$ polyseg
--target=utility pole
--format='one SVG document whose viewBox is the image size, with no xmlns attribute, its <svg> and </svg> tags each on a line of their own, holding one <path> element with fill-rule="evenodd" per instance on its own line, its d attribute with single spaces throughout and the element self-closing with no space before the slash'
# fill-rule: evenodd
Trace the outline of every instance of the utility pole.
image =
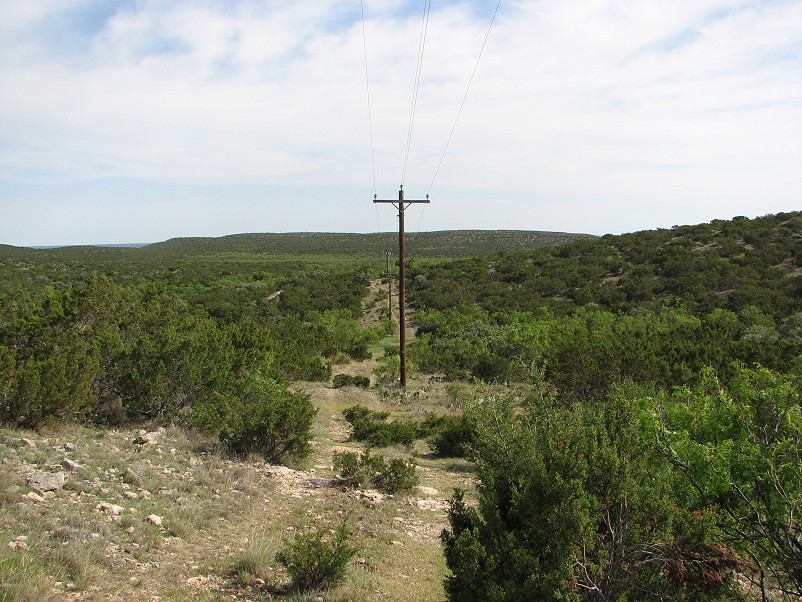
<svg viewBox="0 0 802 602">
<path fill-rule="evenodd" d="M 388 318 L 393 321 L 392 304 L 392 273 L 390 269 L 390 257 L 392 253 L 389 249 L 385 250 L 387 265 L 387 269 L 386 274 L 388 278 Z"/>
<path fill-rule="evenodd" d="M 427 204 L 430 202 L 428 193 L 425 200 L 405 200 L 403 186 L 401 184 L 399 192 L 398 201 L 390 200 L 378 200 L 374 194 L 374 203 L 390 203 L 398 209 L 399 225 L 399 316 L 400 338 L 400 384 L 405 389 L 407 385 L 406 362 L 406 334 L 405 330 L 406 326 L 405 311 L 405 246 L 404 223 L 404 212 L 406 207 L 414 203 L 422 203 Z"/>
</svg>

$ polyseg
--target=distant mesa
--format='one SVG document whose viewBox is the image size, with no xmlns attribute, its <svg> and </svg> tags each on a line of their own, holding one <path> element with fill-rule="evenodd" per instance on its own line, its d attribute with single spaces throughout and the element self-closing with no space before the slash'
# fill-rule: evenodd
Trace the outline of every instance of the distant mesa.
<svg viewBox="0 0 802 602">
<path fill-rule="evenodd" d="M 383 255 L 386 248 L 397 248 L 397 232 L 373 233 L 369 234 L 353 233 L 298 232 L 294 233 L 253 233 L 229 235 L 221 237 L 197 237 L 175 238 L 160 243 L 19 247 L 0 245 L 0 252 L 30 253 L 51 252 L 60 255 L 97 255 L 168 258 L 189 255 L 212 255 L 224 253 L 307 255 Z M 520 230 L 454 230 L 430 232 L 408 232 L 406 236 L 407 251 L 411 255 L 430 258 L 444 258 L 478 256 L 502 252 L 510 253 L 563 244 L 586 238 L 598 238 L 590 234 Z"/>
</svg>

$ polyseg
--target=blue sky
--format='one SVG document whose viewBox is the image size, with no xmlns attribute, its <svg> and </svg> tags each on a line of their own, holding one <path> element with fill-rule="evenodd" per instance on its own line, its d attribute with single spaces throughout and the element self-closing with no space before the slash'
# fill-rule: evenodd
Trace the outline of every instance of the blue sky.
<svg viewBox="0 0 802 602">
<path fill-rule="evenodd" d="M 350 0 L 202 0 L 191 2 L 160 0 L 0 0 L 0 243 L 22 245 L 153 242 L 179 236 L 215 236 L 243 232 L 322 231 L 371 232 L 395 229 L 395 211 L 371 204 L 372 196 L 395 199 L 402 177 L 424 1 L 363 0 L 371 109 L 368 117 L 360 1 Z M 432 1 L 405 182 L 408 199 L 431 193 L 432 204 L 410 209 L 408 229 L 519 229 L 614 233 L 802 209 L 802 1 L 664 0 L 503 1 L 440 170 L 436 171 L 497 2 Z"/>
</svg>

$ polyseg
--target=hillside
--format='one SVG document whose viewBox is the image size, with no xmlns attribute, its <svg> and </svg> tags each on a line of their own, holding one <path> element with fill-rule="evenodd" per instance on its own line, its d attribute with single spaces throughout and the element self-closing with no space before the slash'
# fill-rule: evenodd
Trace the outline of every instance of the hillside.
<svg viewBox="0 0 802 602">
<path fill-rule="evenodd" d="M 672 299 L 695 313 L 704 313 L 718 307 L 736 311 L 753 304 L 775 316 L 787 316 L 802 309 L 802 211 L 767 216 L 750 220 L 743 217 L 700 224 L 579 240 L 557 247 L 469 259 L 442 266 L 422 266 L 410 274 L 411 287 L 418 308 L 440 309 L 473 302 L 490 311 L 505 311 L 542 307 L 561 312 L 580 306 L 595 305 L 615 311 L 626 311 L 647 305 L 652 309 Z"/>
<path fill-rule="evenodd" d="M 396 250 L 399 236 L 394 232 L 365 234 L 343 233 L 301 232 L 297 233 L 253 233 L 237 234 L 220 237 L 197 237 L 175 238 L 163 242 L 134 247 L 122 246 L 73 246 L 37 249 L 0 244 L 0 257 L 81 259 L 106 258 L 176 258 L 191 255 L 214 255 L 230 253 L 291 255 L 372 255 L 383 253 L 385 249 Z M 423 257 L 454 257 L 477 256 L 500 252 L 513 252 L 560 244 L 593 237 L 586 234 L 515 230 L 455 230 L 432 232 L 406 232 L 407 252 Z"/>
<path fill-rule="evenodd" d="M 385 248 L 397 255 L 398 239 L 395 233 L 365 234 L 312 233 L 240 234 L 214 238 L 179 238 L 137 248 L 129 247 L 78 246 L 41 249 L 0 245 L 0 292 L 19 286 L 30 289 L 61 288 L 86 280 L 89 273 L 96 271 L 126 282 L 182 281 L 193 288 L 198 280 L 207 283 L 223 278 L 225 287 L 240 282 L 262 281 L 278 275 L 289 275 L 319 271 L 338 273 L 353 271 L 368 271 L 378 275 L 385 267 Z M 500 252 L 511 253 L 588 238 L 590 235 L 531 231 L 452 231 L 407 233 L 407 256 L 427 260 L 480 256 Z"/>
<path fill-rule="evenodd" d="M 303 232 L 289 233 L 238 234 L 216 238 L 177 238 L 145 247 L 144 252 L 148 254 L 184 255 L 191 254 L 211 254 L 231 252 L 263 254 L 330 254 L 334 255 L 377 254 L 383 253 L 385 249 L 397 250 L 398 233 L 379 233 L 371 234 Z M 484 255 L 501 251 L 512 252 L 566 243 L 590 236 L 581 234 L 529 231 L 483 230 L 457 230 L 433 232 L 409 232 L 405 235 L 408 254 L 424 257 L 458 257 Z"/>
<path fill-rule="evenodd" d="M 409 297 L 416 310 L 419 337 L 409 355 L 422 370 L 452 377 L 515 382 L 526 378 L 531 367 L 540 367 L 545 378 L 568 396 L 594 400 L 608 396 L 613 386 L 632 381 L 668 387 L 693 384 L 707 368 L 729 379 L 737 362 L 786 372 L 797 368 L 802 348 L 802 214 L 795 212 L 750 219 L 743 218 L 587 240 L 510 255 L 501 254 L 436 264 L 414 264 L 409 271 Z"/>
</svg>

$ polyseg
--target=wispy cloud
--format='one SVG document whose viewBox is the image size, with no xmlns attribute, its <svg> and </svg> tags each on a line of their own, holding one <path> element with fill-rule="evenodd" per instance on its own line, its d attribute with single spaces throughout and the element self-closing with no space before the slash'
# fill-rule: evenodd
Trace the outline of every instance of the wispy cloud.
<svg viewBox="0 0 802 602">
<path fill-rule="evenodd" d="M 0 242 L 35 243 L 82 241 L 113 230 L 114 211 L 127 216 L 157 199 L 175 221 L 172 235 L 215 234 L 262 229 L 373 230 L 376 222 L 369 201 L 373 188 L 360 3 L 342 0 L 169 2 L 162 0 L 111 3 L 97 0 L 28 1 L 0 3 L 0 210 L 16 217 L 0 226 Z M 727 0 L 614 2 L 602 0 L 565 1 L 503 1 L 466 104 L 432 193 L 441 200 L 427 208 L 425 230 L 457 227 L 557 229 L 603 233 L 799 208 L 802 184 L 802 2 L 734 2 Z M 406 180 L 414 194 L 427 192 L 483 41 L 495 2 L 433 2 Z M 401 0 L 364 1 L 374 152 L 379 193 L 393 195 L 401 178 L 423 4 Z M 75 233 L 58 240 L 40 238 L 48 212 L 35 215 L 23 205 L 60 204 L 59 185 L 91 203 L 101 202 L 92 181 L 119 182 L 103 191 L 105 221 L 61 220 L 46 231 L 68 224 Z M 227 204 L 221 201 L 218 216 L 204 186 L 226 199 L 244 184 L 260 189 L 238 204 L 240 220 L 225 218 Z M 283 222 L 258 227 L 254 220 L 271 202 L 283 207 Z M 129 240 L 150 240 L 157 235 L 145 225 L 115 233 Z M 180 219 L 194 197 L 207 222 Z M 332 193 L 338 210 L 330 215 L 317 209 L 320 195 Z M 172 195 L 178 185 L 185 193 L 180 204 Z"/>
</svg>

